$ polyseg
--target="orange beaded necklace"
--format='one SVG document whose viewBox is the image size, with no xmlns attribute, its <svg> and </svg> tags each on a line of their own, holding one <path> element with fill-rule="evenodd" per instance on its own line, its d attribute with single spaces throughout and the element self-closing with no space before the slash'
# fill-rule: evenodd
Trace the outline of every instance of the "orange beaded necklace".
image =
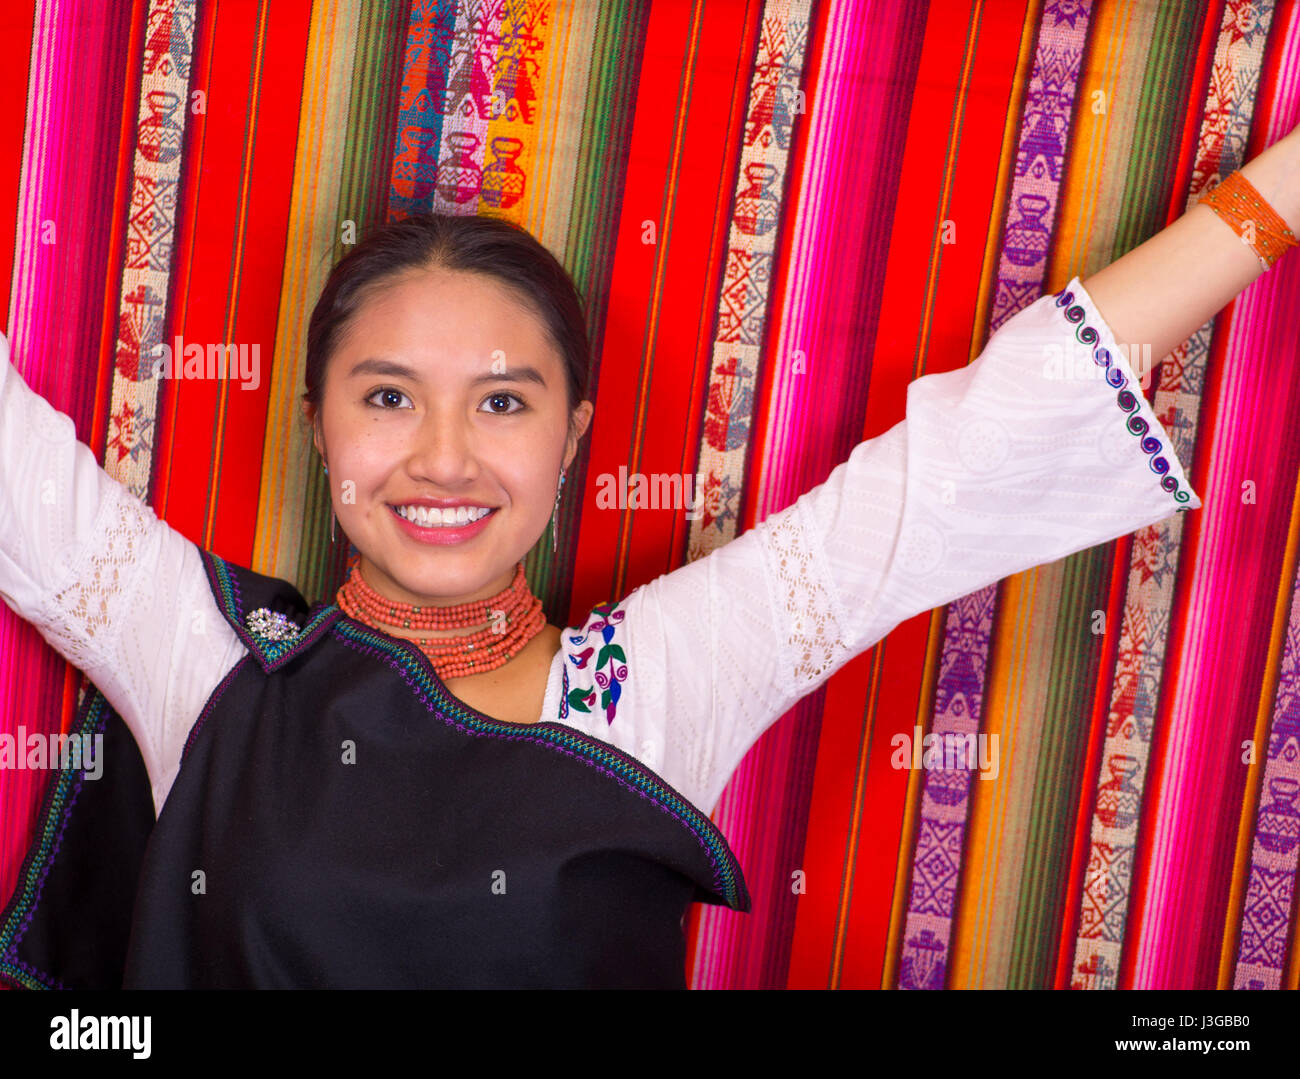
<svg viewBox="0 0 1300 1079">
<path fill-rule="evenodd" d="M 504 591 L 487 598 L 449 606 L 416 606 L 393 601 L 376 592 L 359 573 L 359 557 L 353 557 L 348 578 L 337 592 L 337 604 L 347 615 L 393 636 L 392 629 L 465 630 L 488 623 L 486 627 L 470 633 L 434 638 L 409 638 L 431 661 L 439 677 L 445 679 L 486 672 L 504 665 L 547 625 L 541 602 L 532 593 L 525 576 L 523 562 L 518 562 L 512 582 Z"/>
</svg>

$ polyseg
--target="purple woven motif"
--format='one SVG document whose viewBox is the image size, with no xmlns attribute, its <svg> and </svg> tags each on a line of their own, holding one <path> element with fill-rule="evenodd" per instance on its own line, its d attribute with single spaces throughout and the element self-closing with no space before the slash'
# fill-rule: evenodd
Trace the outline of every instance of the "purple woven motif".
<svg viewBox="0 0 1300 1079">
<path fill-rule="evenodd" d="M 1042 295 L 1070 122 L 1075 102 L 1092 7 L 1090 0 L 1048 0 L 1042 13 L 1021 124 L 1015 175 L 1009 191 L 1006 226 L 991 317 L 991 332 Z M 954 776 L 927 770 L 912 862 L 913 869 L 899 965 L 898 988 L 944 987 L 969 810 L 969 774 Z M 990 657 L 997 588 L 996 584 L 948 605 L 942 660 L 929 731 L 941 736 L 980 730 L 984 688 Z"/>
<path fill-rule="evenodd" d="M 1233 980 L 1234 988 L 1281 988 L 1292 932 L 1297 870 L 1300 865 L 1300 580 L 1293 584 L 1292 601 L 1255 816 L 1251 858 Z"/>
</svg>

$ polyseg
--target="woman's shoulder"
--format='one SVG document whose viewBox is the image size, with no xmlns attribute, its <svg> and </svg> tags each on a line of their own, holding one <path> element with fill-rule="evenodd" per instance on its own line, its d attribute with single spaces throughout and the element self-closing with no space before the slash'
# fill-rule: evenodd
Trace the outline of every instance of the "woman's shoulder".
<svg viewBox="0 0 1300 1079">
<path fill-rule="evenodd" d="M 266 671 L 277 669 L 321 639 L 341 614 L 335 604 L 309 604 L 296 586 L 287 580 L 258 572 L 206 550 L 200 550 L 201 560 L 219 612 L 234 632 Z"/>
<path fill-rule="evenodd" d="M 704 587 L 698 576 L 702 560 L 638 586 L 620 599 L 594 604 L 576 624 L 566 627 L 545 700 L 549 717 L 604 742 L 634 759 L 677 796 L 707 816 L 722 785 L 715 764 L 726 756 L 738 707 L 744 710 L 743 689 L 749 675 L 746 664 L 772 665 L 772 657 L 762 648 L 749 650 L 744 659 L 720 673 L 719 660 L 730 654 L 719 648 L 716 631 L 724 633 L 726 601 Z"/>
</svg>

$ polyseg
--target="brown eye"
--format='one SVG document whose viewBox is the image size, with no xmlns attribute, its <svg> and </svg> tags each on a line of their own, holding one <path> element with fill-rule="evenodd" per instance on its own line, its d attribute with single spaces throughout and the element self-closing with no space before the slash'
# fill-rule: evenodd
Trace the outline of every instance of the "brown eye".
<svg viewBox="0 0 1300 1079">
<path fill-rule="evenodd" d="M 499 415 L 509 415 L 522 410 L 526 407 L 518 396 L 511 393 L 502 392 L 491 395 L 485 402 L 489 412 Z M 500 402 L 514 402 L 518 407 L 513 409 L 509 408 L 504 409 L 496 407 Z"/>
<path fill-rule="evenodd" d="M 405 394 L 400 391 L 390 387 L 386 387 L 375 391 L 365 400 L 376 407 L 387 410 L 392 410 L 404 407 L 400 402 L 409 400 Z"/>
</svg>

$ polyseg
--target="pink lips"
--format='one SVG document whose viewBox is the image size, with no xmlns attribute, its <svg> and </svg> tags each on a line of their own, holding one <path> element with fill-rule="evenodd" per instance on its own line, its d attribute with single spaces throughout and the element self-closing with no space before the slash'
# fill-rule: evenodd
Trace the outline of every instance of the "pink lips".
<svg viewBox="0 0 1300 1079">
<path fill-rule="evenodd" d="M 414 539 L 422 543 L 433 545 L 453 545 L 467 541 L 483 531 L 496 512 L 495 508 L 476 521 L 469 522 L 462 526 L 446 526 L 424 527 L 401 516 L 393 506 L 389 506 L 390 511 L 399 526 Z"/>
</svg>

